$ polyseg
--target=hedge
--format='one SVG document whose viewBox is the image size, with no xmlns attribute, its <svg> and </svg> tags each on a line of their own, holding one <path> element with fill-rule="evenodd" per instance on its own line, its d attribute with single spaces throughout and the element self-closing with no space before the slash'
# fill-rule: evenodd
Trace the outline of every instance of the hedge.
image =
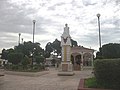
<svg viewBox="0 0 120 90">
<path fill-rule="evenodd" d="M 103 60 L 95 60 L 94 65 L 95 69 L 94 67 L 95 78 L 96 77 L 98 83 L 102 85 L 106 88 L 116 89 L 120 90 L 120 59 L 103 59 L 105 60 L 101 59 Z"/>
<path fill-rule="evenodd" d="M 37 72 L 45 70 L 45 66 L 43 65 L 28 65 L 26 66 L 22 65 L 18 65 L 10 64 L 12 65 L 6 64 L 5 66 L 5 70 L 15 71 L 26 72 Z"/>
</svg>

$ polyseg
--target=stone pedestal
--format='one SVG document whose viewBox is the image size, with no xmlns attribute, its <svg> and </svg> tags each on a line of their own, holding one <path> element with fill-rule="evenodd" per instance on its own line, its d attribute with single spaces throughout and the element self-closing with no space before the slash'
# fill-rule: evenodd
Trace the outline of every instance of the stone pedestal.
<svg viewBox="0 0 120 90">
<path fill-rule="evenodd" d="M 69 62 L 61 62 L 61 66 L 60 64 L 59 69 L 58 75 L 66 76 L 70 76 L 74 75 L 73 69 L 73 65 Z"/>
</svg>

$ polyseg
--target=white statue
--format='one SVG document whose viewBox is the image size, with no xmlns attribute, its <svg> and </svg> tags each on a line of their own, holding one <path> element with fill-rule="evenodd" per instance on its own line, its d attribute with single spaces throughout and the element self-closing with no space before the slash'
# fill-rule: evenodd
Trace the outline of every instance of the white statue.
<svg viewBox="0 0 120 90">
<path fill-rule="evenodd" d="M 71 38 L 69 32 L 69 28 L 67 24 L 65 24 L 64 31 L 61 37 L 61 45 L 70 45 L 71 47 Z"/>
<path fill-rule="evenodd" d="M 63 35 L 64 34 L 67 36 L 69 36 L 69 29 L 68 24 L 65 24 Z"/>
</svg>

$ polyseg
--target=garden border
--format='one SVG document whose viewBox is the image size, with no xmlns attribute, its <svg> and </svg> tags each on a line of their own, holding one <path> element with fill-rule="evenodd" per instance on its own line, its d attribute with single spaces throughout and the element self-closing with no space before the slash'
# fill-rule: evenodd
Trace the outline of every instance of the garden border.
<svg viewBox="0 0 120 90">
<path fill-rule="evenodd" d="M 92 88 L 85 88 L 84 84 L 85 80 L 86 79 L 80 79 L 79 86 L 78 84 L 78 89 L 76 90 L 113 90 L 111 89 L 104 89 Z"/>
<path fill-rule="evenodd" d="M 15 75 L 24 76 L 36 77 L 50 73 L 48 72 L 50 71 L 46 71 L 36 72 L 23 72 L 11 71 L 5 71 L 5 74 L 11 75 Z"/>
</svg>

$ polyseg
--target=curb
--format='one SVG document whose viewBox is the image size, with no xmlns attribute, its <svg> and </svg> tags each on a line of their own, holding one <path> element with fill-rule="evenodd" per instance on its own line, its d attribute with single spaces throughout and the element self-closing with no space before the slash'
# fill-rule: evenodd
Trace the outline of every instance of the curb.
<svg viewBox="0 0 120 90">
<path fill-rule="evenodd" d="M 15 75 L 24 76 L 36 77 L 50 73 L 48 72 L 50 71 L 46 71 L 36 72 L 22 72 L 10 71 L 5 71 L 5 74 L 11 75 Z"/>
</svg>

